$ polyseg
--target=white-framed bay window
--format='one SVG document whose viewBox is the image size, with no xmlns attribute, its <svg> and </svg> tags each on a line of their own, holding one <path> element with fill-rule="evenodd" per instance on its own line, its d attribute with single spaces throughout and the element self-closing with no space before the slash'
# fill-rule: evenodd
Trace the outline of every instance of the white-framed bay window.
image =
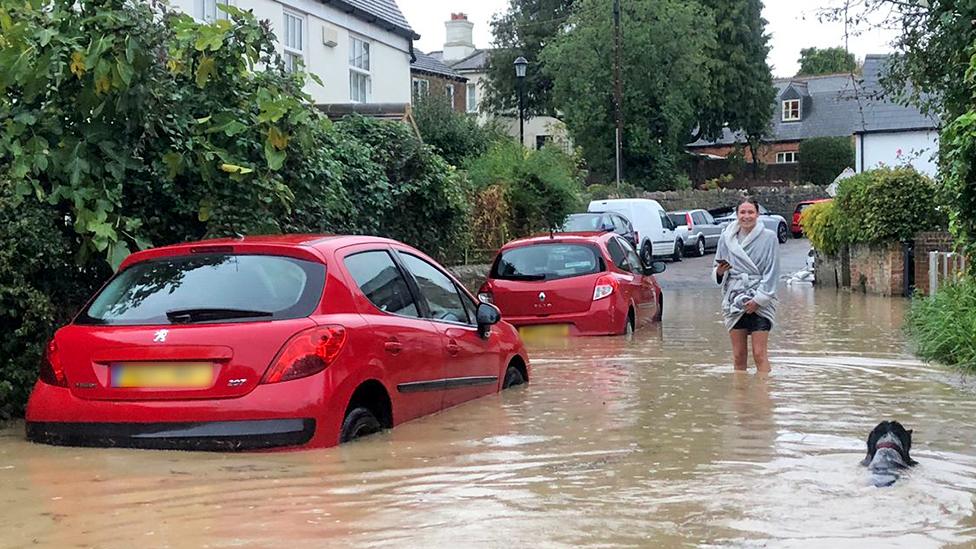
<svg viewBox="0 0 976 549">
<path fill-rule="evenodd" d="M 291 72 L 296 71 L 300 65 L 306 65 L 305 56 L 305 16 L 295 12 L 285 10 L 283 13 L 283 28 L 282 37 L 284 49 L 284 57 L 286 69 Z"/>
<path fill-rule="evenodd" d="M 369 102 L 371 98 L 371 75 L 370 42 L 351 35 L 350 40 L 349 65 L 350 99 L 352 102 L 365 103 Z"/>
<path fill-rule="evenodd" d="M 477 99 L 477 83 L 468 83 L 466 86 L 466 108 L 467 112 L 472 113 L 476 113 L 478 108 Z"/>
</svg>

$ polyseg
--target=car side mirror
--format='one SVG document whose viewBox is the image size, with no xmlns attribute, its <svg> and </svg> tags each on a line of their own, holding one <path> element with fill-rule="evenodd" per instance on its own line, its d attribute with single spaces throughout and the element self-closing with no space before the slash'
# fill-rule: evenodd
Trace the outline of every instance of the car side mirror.
<svg viewBox="0 0 976 549">
<path fill-rule="evenodd" d="M 666 264 L 661 261 L 654 261 L 649 265 L 645 265 L 643 269 L 643 275 L 651 275 L 658 274 L 666 270 Z"/>
<path fill-rule="evenodd" d="M 478 306 L 476 312 L 476 318 L 479 335 L 484 339 L 489 338 L 491 326 L 498 323 L 501 319 L 501 314 L 498 308 L 494 305 L 482 302 Z"/>
</svg>

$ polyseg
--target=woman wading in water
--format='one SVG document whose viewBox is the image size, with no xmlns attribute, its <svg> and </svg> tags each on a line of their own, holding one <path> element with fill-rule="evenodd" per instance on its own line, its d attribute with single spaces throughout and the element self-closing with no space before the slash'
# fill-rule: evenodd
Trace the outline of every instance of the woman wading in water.
<svg viewBox="0 0 976 549">
<path fill-rule="evenodd" d="M 779 243 L 775 232 L 764 228 L 758 221 L 758 205 L 754 198 L 745 198 L 736 209 L 736 220 L 724 229 L 718 244 L 713 271 L 716 283 L 722 287 L 722 314 L 731 339 L 735 371 L 747 370 L 748 340 L 751 335 L 753 356 L 758 372 L 769 372 L 768 349 L 769 334 L 775 319 L 776 289 L 779 273 Z"/>
</svg>

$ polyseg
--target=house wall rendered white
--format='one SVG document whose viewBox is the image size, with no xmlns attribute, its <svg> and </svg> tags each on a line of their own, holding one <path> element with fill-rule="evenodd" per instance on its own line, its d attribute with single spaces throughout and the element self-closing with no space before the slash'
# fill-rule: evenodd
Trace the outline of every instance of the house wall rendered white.
<svg viewBox="0 0 976 549">
<path fill-rule="evenodd" d="M 909 164 L 918 171 L 935 178 L 938 170 L 937 157 L 939 142 L 939 133 L 935 130 L 915 131 L 855 134 L 856 172 L 873 169 L 882 166 L 899 166 Z"/>
<path fill-rule="evenodd" d="M 285 11 L 304 16 L 304 30 L 303 35 L 306 70 L 318 76 L 325 86 L 309 81 L 304 89 L 316 103 L 351 103 L 349 56 L 351 36 L 367 40 L 370 44 L 370 59 L 371 103 L 407 103 L 411 102 L 410 41 L 406 38 L 369 23 L 316 0 L 236 0 L 233 4 L 242 9 L 252 10 L 257 19 L 270 21 L 273 30 L 278 39 L 277 48 L 282 51 L 284 16 Z M 195 17 L 197 0 L 174 0 L 173 6 Z M 332 48 L 323 43 L 323 26 L 330 26 L 336 30 L 337 44 Z"/>
</svg>

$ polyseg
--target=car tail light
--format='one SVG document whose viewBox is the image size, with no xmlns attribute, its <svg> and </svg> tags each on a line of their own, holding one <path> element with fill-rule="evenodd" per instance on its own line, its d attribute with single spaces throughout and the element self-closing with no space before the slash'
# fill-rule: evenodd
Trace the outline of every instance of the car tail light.
<svg viewBox="0 0 976 549">
<path fill-rule="evenodd" d="M 618 282 L 612 276 L 604 275 L 599 278 L 596 282 L 593 294 L 593 302 L 602 299 L 611 295 L 614 290 L 618 288 Z"/>
<path fill-rule="evenodd" d="M 56 386 L 66 387 L 68 386 L 57 343 L 52 339 L 48 344 L 40 367 L 39 378 L 45 383 Z"/>
<path fill-rule="evenodd" d="M 327 325 L 303 331 L 292 337 L 282 348 L 272 366 L 264 375 L 262 383 L 277 383 L 310 376 L 322 371 L 332 363 L 341 351 L 346 340 L 346 329 L 339 325 Z"/>
<path fill-rule="evenodd" d="M 480 302 L 491 304 L 495 303 L 494 302 L 492 288 L 490 284 L 486 281 L 480 288 L 477 296 Z"/>
<path fill-rule="evenodd" d="M 690 231 L 693 227 L 693 222 L 692 217 L 690 213 L 686 213 L 686 224 Z"/>
</svg>

